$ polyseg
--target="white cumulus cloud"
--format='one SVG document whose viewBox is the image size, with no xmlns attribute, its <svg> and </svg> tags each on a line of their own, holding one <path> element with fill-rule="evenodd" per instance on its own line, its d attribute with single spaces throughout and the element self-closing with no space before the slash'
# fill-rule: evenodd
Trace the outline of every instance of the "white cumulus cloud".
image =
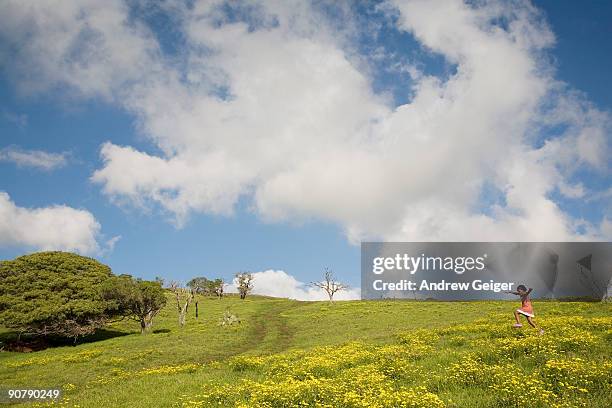
<svg viewBox="0 0 612 408">
<path fill-rule="evenodd" d="M 253 273 L 253 287 L 252 294 L 308 301 L 312 301 L 329 300 L 328 295 L 321 289 L 311 286 L 307 283 L 300 282 L 293 276 L 281 270 L 267 270 Z M 337 292 L 334 296 L 334 300 L 351 300 L 360 299 L 360 292 L 359 288 L 348 288 L 347 290 Z M 237 287 L 235 281 L 227 286 L 227 291 L 231 293 L 237 293 Z"/>
<path fill-rule="evenodd" d="M 101 228 L 99 223 L 91 213 L 85 210 L 77 209 L 62 205 L 57 205 L 39 208 L 28 208 L 16 206 L 7 193 L 0 191 L 0 246 L 9 247 L 23 247 L 35 250 L 60 250 L 73 251 L 83 254 L 97 254 L 101 249 L 98 240 Z"/>
<path fill-rule="evenodd" d="M 246 199 L 255 213 L 267 220 L 321 219 L 342 225 L 349 239 L 438 240 L 537 240 L 610 239 L 608 224 L 588 225 L 564 211 L 552 197 L 556 191 L 573 200 L 588 194 L 572 177 L 581 168 L 609 175 L 610 117 L 555 77 L 554 69 L 546 62 L 546 53 L 556 39 L 541 15 L 529 2 L 490 1 L 465 3 L 459 0 L 386 2 L 389 25 L 414 37 L 424 49 L 442 58 L 453 68 L 448 76 L 436 76 L 418 70 L 418 62 L 404 69 L 412 75 L 412 86 L 404 91 L 410 101 L 395 107 L 388 98 L 373 91 L 370 67 L 352 41 L 361 28 L 359 24 L 336 25 L 310 2 L 256 1 L 245 7 L 233 1 L 234 18 L 228 17 L 223 1 L 197 1 L 188 7 L 179 2 L 161 3 L 182 38 L 175 55 L 165 55 L 154 34 L 142 21 L 130 15 L 128 5 L 121 1 L 46 2 L 4 1 L 0 7 L 0 36 L 7 45 L 0 52 L 14 52 L 9 73 L 25 93 L 65 86 L 81 98 L 98 97 L 119 105 L 135 116 L 140 130 L 156 149 L 154 154 L 107 142 L 101 149 L 102 166 L 91 177 L 113 201 L 141 206 L 156 206 L 169 213 L 179 227 L 194 213 L 231 214 L 239 200 Z M 492 185 L 502 198 L 494 203 L 481 200 L 485 185 Z M 350 7 L 344 7 L 344 20 L 351 21 Z M 385 58 L 384 49 L 375 58 Z M 554 134 L 543 129 L 559 129 Z"/>
</svg>

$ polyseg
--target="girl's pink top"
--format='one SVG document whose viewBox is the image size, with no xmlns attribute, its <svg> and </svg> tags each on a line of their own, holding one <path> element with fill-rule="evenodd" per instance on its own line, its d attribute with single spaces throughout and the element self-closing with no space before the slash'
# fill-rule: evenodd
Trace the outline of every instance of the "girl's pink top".
<svg viewBox="0 0 612 408">
<path fill-rule="evenodd" d="M 533 314 L 533 309 L 531 301 L 528 296 L 524 296 L 521 300 L 522 301 L 521 310 L 522 310 L 528 313 Z"/>
</svg>

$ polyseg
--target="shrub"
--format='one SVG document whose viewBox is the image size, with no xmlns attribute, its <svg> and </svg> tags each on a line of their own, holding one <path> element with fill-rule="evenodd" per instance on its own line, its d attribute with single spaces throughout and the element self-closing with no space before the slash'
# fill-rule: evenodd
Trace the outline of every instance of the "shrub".
<svg viewBox="0 0 612 408">
<path fill-rule="evenodd" d="M 109 317 L 114 314 L 112 303 L 102 297 L 100 291 L 101 285 L 112 276 L 111 268 L 91 258 L 64 252 L 41 252 L 19 257 L 10 261 L 0 262 L 0 324 L 17 332 L 42 336 L 57 335 L 64 337 L 75 338 L 92 333 L 104 324 Z"/>
</svg>

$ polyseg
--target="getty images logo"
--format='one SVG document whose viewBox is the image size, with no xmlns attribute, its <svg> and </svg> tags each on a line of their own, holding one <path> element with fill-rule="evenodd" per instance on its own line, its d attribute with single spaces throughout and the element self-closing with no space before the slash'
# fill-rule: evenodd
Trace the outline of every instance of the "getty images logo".
<svg viewBox="0 0 612 408">
<path fill-rule="evenodd" d="M 407 254 L 396 254 L 395 256 L 389 257 L 377 257 L 373 259 L 372 270 L 374 274 L 381 274 L 388 270 L 403 270 L 407 271 L 412 275 L 421 270 L 439 270 L 453 271 L 458 274 L 462 274 L 467 271 L 471 271 L 475 270 L 480 271 L 484 270 L 486 267 L 485 261 L 488 254 L 478 257 L 433 257 L 422 254 L 419 256 L 411 256 Z"/>
</svg>

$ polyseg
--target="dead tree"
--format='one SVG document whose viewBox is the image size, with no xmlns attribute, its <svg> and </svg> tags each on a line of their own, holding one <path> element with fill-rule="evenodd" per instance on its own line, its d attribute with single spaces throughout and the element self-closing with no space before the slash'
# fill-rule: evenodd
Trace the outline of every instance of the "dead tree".
<svg viewBox="0 0 612 408">
<path fill-rule="evenodd" d="M 240 299 L 245 299 L 248 293 L 250 293 L 253 288 L 253 274 L 248 272 L 240 272 L 242 273 L 237 273 L 235 277 L 238 291 L 240 295 Z"/>
<path fill-rule="evenodd" d="M 333 301 L 333 297 L 336 293 L 340 291 L 347 290 L 349 286 L 338 281 L 336 281 L 331 270 L 325 267 L 324 280 L 320 282 L 311 282 L 312 286 L 319 288 L 325 291 L 329 298 L 329 302 L 332 303 Z"/>
<path fill-rule="evenodd" d="M 186 322 L 186 317 L 189 305 L 194 297 L 194 291 L 190 289 L 180 287 L 178 283 L 173 280 L 170 284 L 171 291 L 175 294 L 176 298 L 178 314 L 179 315 L 178 320 L 180 326 L 183 327 Z"/>
<path fill-rule="evenodd" d="M 215 280 L 216 285 L 214 289 L 213 290 L 214 294 L 220 299 L 223 297 L 224 291 L 225 282 L 221 279 L 216 279 L 218 280 Z"/>
</svg>

